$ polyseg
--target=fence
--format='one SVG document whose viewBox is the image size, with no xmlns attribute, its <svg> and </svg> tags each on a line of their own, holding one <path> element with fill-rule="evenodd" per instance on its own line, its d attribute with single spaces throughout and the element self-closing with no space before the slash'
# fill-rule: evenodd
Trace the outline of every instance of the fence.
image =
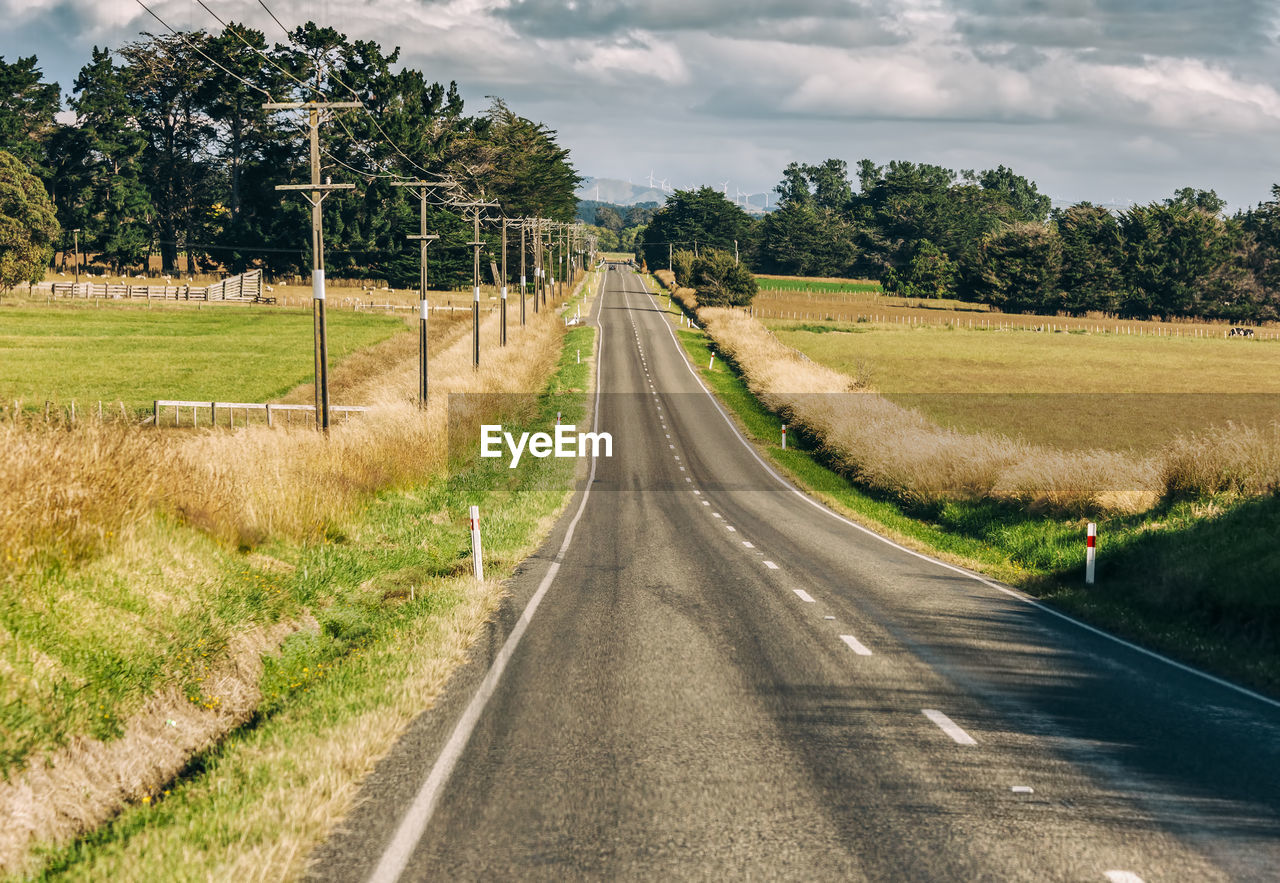
<svg viewBox="0 0 1280 883">
<path fill-rule="evenodd" d="M 168 400 L 155 400 L 153 406 L 152 426 L 160 427 L 161 409 L 174 408 L 174 426 L 181 426 L 182 409 L 191 408 L 191 424 L 193 428 L 199 426 L 199 413 L 206 409 L 210 411 L 209 425 L 217 427 L 219 411 L 227 413 L 227 427 L 234 428 L 236 410 L 244 412 L 244 425 L 248 425 L 252 412 L 264 412 L 267 426 L 274 427 L 276 414 L 284 414 L 287 424 L 291 424 L 293 413 L 300 412 L 315 414 L 315 405 L 298 404 L 249 403 Z M 366 406 L 329 406 L 332 415 L 342 414 L 345 421 L 353 413 L 364 413 L 370 409 Z"/>
<path fill-rule="evenodd" d="M 275 303 L 275 298 L 263 296 L 262 270 L 253 270 L 204 287 L 185 285 L 147 285 L 59 282 L 36 284 L 33 288 L 37 290 L 48 289 L 53 297 L 122 299 L 126 300 L 214 301 L 254 303 Z"/>
</svg>

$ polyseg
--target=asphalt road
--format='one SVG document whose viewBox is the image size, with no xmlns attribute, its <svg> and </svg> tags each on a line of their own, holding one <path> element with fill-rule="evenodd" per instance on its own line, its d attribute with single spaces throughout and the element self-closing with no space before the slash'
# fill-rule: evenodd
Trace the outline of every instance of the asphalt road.
<svg viewBox="0 0 1280 883">
<path fill-rule="evenodd" d="M 316 857 L 311 876 L 325 880 L 625 879 L 898 880 L 1280 880 L 1280 707 L 1066 620 L 1002 587 L 896 547 L 822 509 L 773 477 L 694 378 L 662 313 L 633 272 L 610 270 L 593 315 L 600 325 L 598 422 L 616 441 L 543 549 L 513 581 L 510 607 L 439 705 L 424 714 L 364 787 L 359 808 Z"/>
</svg>

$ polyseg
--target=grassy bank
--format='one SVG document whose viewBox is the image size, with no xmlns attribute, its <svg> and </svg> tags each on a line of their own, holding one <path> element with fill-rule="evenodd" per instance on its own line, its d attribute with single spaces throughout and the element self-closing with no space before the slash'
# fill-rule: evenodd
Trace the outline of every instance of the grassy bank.
<svg viewBox="0 0 1280 883">
<path fill-rule="evenodd" d="M 566 500 L 574 464 L 563 460 L 531 458 L 510 476 L 503 462 L 475 459 L 472 466 L 413 489 L 385 493 L 346 523 L 340 536 L 305 545 L 273 544 L 261 551 L 276 564 L 264 569 L 248 559 L 238 562 L 239 578 L 274 582 L 296 608 L 314 611 L 318 626 L 297 632 L 267 664 L 262 680 L 263 702 L 250 725 L 194 759 L 178 782 L 121 813 L 113 822 L 70 847 L 49 853 L 43 879 L 274 879 L 291 877 L 302 869 L 308 851 L 350 807 L 358 784 L 407 723 L 435 697 L 501 598 L 500 582 L 534 547 Z M 580 328 L 568 332 L 556 372 L 526 426 L 545 430 L 559 411 L 575 421 L 586 413 L 590 363 L 576 363 L 575 351 L 594 352 L 594 329 Z M 470 576 L 467 506 L 481 505 L 488 581 L 479 586 Z"/>
<path fill-rule="evenodd" d="M 418 645 L 435 676 L 447 671 L 498 596 L 495 583 L 473 591 L 466 583 L 466 500 L 486 504 L 486 550 L 496 574 L 510 568 L 564 498 L 567 477 L 547 470 L 511 477 L 449 464 L 448 435 L 506 412 L 536 424 L 548 409 L 571 412 L 585 389 L 587 362 L 576 363 L 576 349 L 593 352 L 590 329 L 567 331 L 551 311 L 513 330 L 506 349 L 496 347 L 496 316 L 484 320 L 481 370 L 472 369 L 470 335 L 442 325 L 432 341 L 432 406 L 422 412 L 408 400 L 416 380 L 416 350 L 392 341 L 371 348 L 379 357 L 359 360 L 370 375 L 349 381 L 376 407 L 368 419 L 334 428 L 327 440 L 308 430 L 242 429 L 160 432 L 89 423 L 71 428 L 6 423 L 0 454 L 0 537 L 5 540 L 0 611 L 0 709 L 0 816 L 25 820 L 0 832 L 0 870 L 24 845 L 28 831 L 81 831 L 112 815 L 122 802 L 152 802 L 176 769 L 164 770 L 243 724 L 290 707 L 291 697 L 332 672 L 333 660 L 357 658 L 374 621 L 407 603 L 420 616 L 423 597 L 441 603 L 446 643 Z M 451 419 L 450 394 L 476 394 L 480 404 L 461 422 Z M 260 656 L 290 632 L 283 655 L 263 666 Z M 439 627 L 418 631 L 425 642 Z"/>
<path fill-rule="evenodd" d="M 1083 585 L 1085 518 L 1051 516 L 995 501 L 950 501 L 917 506 L 851 482 L 839 458 L 814 438 L 789 432 L 788 451 L 780 450 L 781 417 L 764 406 L 732 363 L 720 357 L 709 371 L 709 342 L 704 332 L 680 330 L 678 336 L 704 381 L 728 406 L 746 432 L 781 470 L 827 505 L 910 546 L 991 575 L 1082 618 L 1171 655 L 1274 694 L 1280 694 L 1280 596 L 1273 590 L 1280 572 L 1280 554 L 1272 539 L 1280 525 L 1280 500 L 1272 495 L 1249 499 L 1231 495 L 1165 502 L 1144 513 L 1094 516 L 1099 525 L 1097 585 Z"/>
</svg>

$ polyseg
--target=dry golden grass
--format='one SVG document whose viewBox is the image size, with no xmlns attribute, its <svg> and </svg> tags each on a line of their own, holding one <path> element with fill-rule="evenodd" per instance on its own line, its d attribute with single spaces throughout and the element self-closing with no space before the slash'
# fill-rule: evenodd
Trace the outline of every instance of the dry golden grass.
<svg viewBox="0 0 1280 883">
<path fill-rule="evenodd" d="M 159 508 L 175 511 L 188 522 L 235 546 L 252 546 L 272 535 L 297 539 L 316 536 L 370 492 L 431 475 L 442 468 L 446 452 L 447 406 L 449 393 L 503 392 L 522 393 L 537 389 L 551 366 L 562 325 L 551 311 L 533 315 L 523 330 L 512 332 L 508 348 L 487 347 L 480 371 L 472 370 L 470 340 L 459 322 L 446 322 L 431 359 L 432 404 L 424 413 L 413 404 L 417 367 L 415 334 L 400 335 L 338 371 L 339 389 L 376 408 L 367 417 L 334 426 L 327 440 L 301 425 L 294 429 L 251 426 L 230 434 L 223 430 L 175 434 L 141 431 L 122 425 L 82 421 L 71 428 L 27 422 L 0 426 L 0 543 L 5 551 L 0 573 L 16 573 L 52 560 L 72 562 L 93 556 L 111 540 Z M 496 338 L 497 315 L 483 321 L 482 332 L 489 340 Z"/>
<path fill-rule="evenodd" d="M 964 433 L 938 427 L 918 412 L 900 406 L 858 385 L 846 375 L 807 360 L 775 339 L 761 324 L 735 309 L 703 309 L 697 314 L 722 352 L 740 367 L 753 393 L 797 428 L 820 440 L 834 461 L 859 482 L 913 503 L 988 499 L 1019 503 L 1030 508 L 1069 513 L 1142 510 L 1153 505 L 1161 490 L 1159 470 L 1154 462 L 1106 451 L 1065 452 L 1033 446 L 1001 435 Z"/>
</svg>

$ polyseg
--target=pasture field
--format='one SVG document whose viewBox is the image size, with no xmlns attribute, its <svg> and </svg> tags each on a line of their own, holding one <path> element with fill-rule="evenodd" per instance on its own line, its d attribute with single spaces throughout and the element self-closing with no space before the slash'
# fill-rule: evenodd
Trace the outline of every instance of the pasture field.
<svg viewBox="0 0 1280 883">
<path fill-rule="evenodd" d="M 0 401 L 9 407 L 17 399 L 27 408 L 43 408 L 46 399 L 65 409 L 74 400 L 83 412 L 100 401 L 117 409 L 120 401 L 133 413 L 148 409 L 153 399 L 179 399 L 259 402 L 272 400 L 310 378 L 313 371 L 312 324 L 310 310 L 241 305 L 147 307 L 106 303 L 100 306 L 82 301 L 49 305 L 0 308 Z M 328 316 L 331 364 L 404 330 L 404 318 L 334 310 Z"/>
<path fill-rule="evenodd" d="M 824 293 L 882 293 L 881 283 L 873 280 L 845 279 L 830 277 L 792 277 L 763 274 L 755 276 L 760 291 Z"/>
<path fill-rule="evenodd" d="M 1280 418 L 1280 344 L 1259 340 L 973 330 L 932 326 L 846 325 L 835 331 L 789 322 L 768 322 L 779 339 L 815 361 L 863 381 L 892 400 L 921 411 L 943 425 L 966 431 L 994 431 L 1034 443 L 1072 450 L 1095 448 L 1149 451 L 1179 436 L 1231 422 L 1263 427 Z"/>
</svg>

